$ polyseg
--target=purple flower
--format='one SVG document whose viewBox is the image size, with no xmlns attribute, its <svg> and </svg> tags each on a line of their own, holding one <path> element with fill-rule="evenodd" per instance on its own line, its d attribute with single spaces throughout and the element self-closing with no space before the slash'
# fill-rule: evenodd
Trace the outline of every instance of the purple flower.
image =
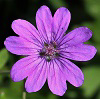
<svg viewBox="0 0 100 99">
<path fill-rule="evenodd" d="M 70 82 L 73 86 L 78 87 L 82 85 L 84 80 L 84 77 L 82 71 L 74 64 L 67 59 L 69 59 L 79 61 L 86 61 L 92 59 L 96 53 L 96 48 L 93 46 L 84 43 L 92 37 L 92 31 L 86 27 L 80 27 L 75 29 L 64 36 L 64 34 L 66 31 L 70 22 L 71 15 L 70 14 L 69 10 L 63 7 L 59 8 L 55 13 L 53 17 L 48 7 L 47 6 L 43 6 L 37 11 L 36 16 L 36 22 L 38 30 L 31 24 L 25 20 L 20 19 L 16 20 L 12 23 L 12 28 L 16 34 L 20 35 L 18 36 L 11 36 L 6 39 L 4 43 L 6 47 L 10 52 L 18 55 L 22 55 L 27 56 L 15 63 L 11 71 L 11 78 L 16 82 L 22 80 L 27 77 L 26 84 L 25 82 L 25 87 L 27 92 L 35 92 L 41 89 L 44 84 L 47 80 L 49 88 L 54 94 L 62 96 L 65 92 L 67 89 L 66 81 Z"/>
</svg>

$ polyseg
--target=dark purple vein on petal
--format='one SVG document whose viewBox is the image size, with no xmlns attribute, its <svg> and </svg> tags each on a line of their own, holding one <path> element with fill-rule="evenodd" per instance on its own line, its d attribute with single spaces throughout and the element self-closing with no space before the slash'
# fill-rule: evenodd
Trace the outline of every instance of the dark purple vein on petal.
<svg viewBox="0 0 100 99">
<path fill-rule="evenodd" d="M 39 20 L 40 18 L 41 21 L 43 26 L 41 27 L 44 28 L 47 39 L 47 40 L 46 39 L 43 35 L 41 31 L 41 34 L 45 40 L 46 41 L 50 41 L 48 39 L 48 38 L 45 27 L 43 21 L 44 20 L 41 20 L 41 19 L 38 15 Z"/>
<path fill-rule="evenodd" d="M 56 60 L 54 60 L 56 64 L 57 64 L 59 69 L 62 73 L 63 74 L 65 75 L 61 69 L 59 65 L 56 61 Z M 58 59 L 57 59 L 59 62 L 60 62 Z"/>
<path fill-rule="evenodd" d="M 64 65 L 64 63 L 62 62 L 63 61 L 66 63 L 66 61 L 61 58 L 60 59 L 59 61 L 62 63 L 65 68 L 67 68 L 69 71 L 71 71 L 72 74 L 75 76 L 76 79 L 76 76 L 75 73 L 72 72 L 67 66 Z M 76 70 L 77 69 L 71 66 L 71 65 L 67 62 L 67 64 L 69 64 L 70 66 Z M 78 76 L 77 77 L 83 81 L 83 79 Z M 61 60 L 62 60 L 62 61 Z"/>
<path fill-rule="evenodd" d="M 33 35 L 33 33 L 32 33 L 25 27 L 17 23 L 16 23 L 18 26 L 24 29 L 25 29 L 32 34 L 33 38 L 34 36 L 41 45 L 42 45 L 40 41 Z"/>
<path fill-rule="evenodd" d="M 60 25 L 59 23 L 59 27 L 57 33 L 56 33 L 54 38 L 55 40 L 58 33 L 60 29 L 61 25 L 61 24 Z M 60 24 L 62 22 L 63 18 L 62 16 L 62 19 L 60 21 Z M 58 39 L 58 38 L 57 37 L 57 39 Z M 56 41 L 57 41 L 58 40 L 56 40 Z"/>
<path fill-rule="evenodd" d="M 28 76 L 30 76 L 32 73 L 37 67 L 43 60 L 42 58 L 41 60 L 35 67 L 30 73 Z"/>
<path fill-rule="evenodd" d="M 44 62 L 42 65 L 41 70 L 39 70 L 40 72 L 37 78 L 34 83 L 33 82 L 33 87 L 35 82 L 36 83 L 38 80 L 43 69 L 43 65 L 44 65 L 45 61 Z M 41 60 L 41 62 L 42 62 L 42 61 Z M 36 68 L 37 68 L 37 67 L 36 66 Z M 33 71 L 34 71 L 34 70 L 33 69 Z"/>
<path fill-rule="evenodd" d="M 26 67 L 38 59 L 38 56 L 35 60 L 31 60 L 33 61 L 24 66 L 25 67 Z M 28 60 L 30 60 L 36 57 L 33 57 Z M 23 69 L 23 67 L 18 69 L 17 70 Z M 23 61 L 24 61 L 24 60 L 23 59 Z M 21 62 L 22 62 L 22 61 L 21 60 Z M 12 69 L 13 69 L 13 68 L 12 67 Z"/>
<path fill-rule="evenodd" d="M 35 42 L 32 42 L 26 38 L 23 37 L 23 38 L 31 43 L 32 43 L 41 48 L 41 46 L 38 46 L 40 45 L 33 43 Z"/>
<path fill-rule="evenodd" d="M 59 44 L 59 47 L 73 39 L 74 37 L 70 39 L 69 40 L 64 42 L 64 43 L 61 44 L 61 43 L 65 38 L 64 39 L 62 38 L 63 39 L 59 42 L 58 46 Z"/>
</svg>

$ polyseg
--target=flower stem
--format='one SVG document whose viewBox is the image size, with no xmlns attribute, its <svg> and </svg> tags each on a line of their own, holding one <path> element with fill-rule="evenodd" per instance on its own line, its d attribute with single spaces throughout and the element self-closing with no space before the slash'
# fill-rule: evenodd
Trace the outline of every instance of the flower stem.
<svg viewBox="0 0 100 99">
<path fill-rule="evenodd" d="M 0 70 L 0 74 L 9 74 L 10 72 L 10 70 Z"/>
<path fill-rule="evenodd" d="M 26 92 L 23 92 L 23 99 L 26 99 Z"/>
</svg>

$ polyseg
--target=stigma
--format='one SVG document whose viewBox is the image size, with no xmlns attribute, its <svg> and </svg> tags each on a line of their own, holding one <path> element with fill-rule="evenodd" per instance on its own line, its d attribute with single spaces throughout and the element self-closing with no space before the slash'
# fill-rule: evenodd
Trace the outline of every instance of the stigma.
<svg viewBox="0 0 100 99">
<path fill-rule="evenodd" d="M 39 51 L 40 57 L 44 57 L 48 62 L 55 58 L 57 58 L 59 56 L 59 52 L 61 51 L 57 50 L 57 46 L 56 42 L 50 42 L 50 44 L 44 43 L 44 48 L 42 48 L 40 52 Z"/>
</svg>

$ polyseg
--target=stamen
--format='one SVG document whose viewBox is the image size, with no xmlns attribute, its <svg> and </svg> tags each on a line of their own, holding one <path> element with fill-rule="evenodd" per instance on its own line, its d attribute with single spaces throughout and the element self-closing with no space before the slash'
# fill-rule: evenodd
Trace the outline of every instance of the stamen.
<svg viewBox="0 0 100 99">
<path fill-rule="evenodd" d="M 44 48 L 40 51 L 39 55 L 40 53 L 40 56 L 44 57 L 48 62 L 53 59 L 58 57 L 59 55 L 59 50 L 56 49 L 57 45 L 56 46 L 56 42 L 51 42 L 50 44 L 44 43 Z"/>
<path fill-rule="evenodd" d="M 40 56 L 44 56 L 45 54 L 45 52 L 40 52 L 40 54 L 39 52 Z"/>
<path fill-rule="evenodd" d="M 51 59 L 50 56 L 46 56 L 46 59 L 49 63 Z"/>
<path fill-rule="evenodd" d="M 48 44 L 44 42 L 44 46 L 48 46 Z"/>
</svg>

